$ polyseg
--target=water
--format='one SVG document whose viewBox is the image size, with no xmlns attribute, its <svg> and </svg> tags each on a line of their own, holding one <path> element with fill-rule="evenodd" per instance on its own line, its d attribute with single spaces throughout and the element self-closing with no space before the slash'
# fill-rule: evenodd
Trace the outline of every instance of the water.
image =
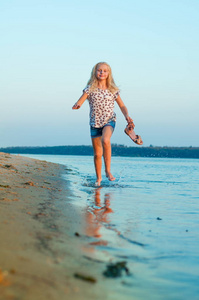
<svg viewBox="0 0 199 300">
<path fill-rule="evenodd" d="M 71 188 L 74 193 L 74 205 L 80 205 L 85 213 L 86 229 L 86 235 L 90 237 L 89 246 L 113 257 L 117 261 L 126 261 L 132 276 L 123 275 L 122 284 L 125 288 L 126 296 L 134 295 L 135 299 L 199 299 L 199 293 L 199 160 L 186 159 L 140 158 L 112 157 L 112 172 L 116 178 L 116 182 L 108 182 L 104 175 L 101 188 L 94 187 L 95 177 L 93 163 L 93 158 L 89 156 L 58 156 L 28 155 L 31 157 L 66 165 L 68 169 L 67 177 L 70 181 Z M 121 294 L 121 284 L 114 288 Z"/>
</svg>

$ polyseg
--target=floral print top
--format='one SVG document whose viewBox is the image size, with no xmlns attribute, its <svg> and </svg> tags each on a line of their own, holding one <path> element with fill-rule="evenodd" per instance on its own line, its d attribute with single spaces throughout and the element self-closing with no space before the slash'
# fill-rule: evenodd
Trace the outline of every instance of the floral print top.
<svg viewBox="0 0 199 300">
<path fill-rule="evenodd" d="M 114 94 L 109 91 L 108 89 L 104 90 L 97 88 L 94 91 L 90 92 L 89 90 L 89 86 L 88 86 L 82 91 L 88 94 L 88 98 L 90 109 L 90 126 L 97 128 L 100 128 L 107 124 L 110 120 L 116 121 L 116 115 L 114 111 L 114 103 L 117 98 L 119 94 L 119 90 L 114 93 Z"/>
</svg>

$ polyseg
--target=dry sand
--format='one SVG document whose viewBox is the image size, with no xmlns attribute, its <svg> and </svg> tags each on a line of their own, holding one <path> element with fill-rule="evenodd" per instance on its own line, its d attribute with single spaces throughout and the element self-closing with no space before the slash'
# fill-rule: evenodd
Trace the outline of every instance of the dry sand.
<svg viewBox="0 0 199 300">
<path fill-rule="evenodd" d="M 0 300 L 32 300 L 93 299 L 114 299 L 118 298 L 114 294 L 114 283 L 105 278 L 102 274 L 105 268 L 106 260 L 101 263 L 90 256 L 89 259 L 82 250 L 85 246 L 86 237 L 75 235 L 78 230 L 85 225 L 77 209 L 71 203 L 72 195 L 66 180 L 62 179 L 62 174 L 67 172 L 65 166 L 55 164 L 36 160 L 16 155 L 0 153 Z M 86 278 L 76 278 L 73 274 L 84 275 Z"/>
</svg>

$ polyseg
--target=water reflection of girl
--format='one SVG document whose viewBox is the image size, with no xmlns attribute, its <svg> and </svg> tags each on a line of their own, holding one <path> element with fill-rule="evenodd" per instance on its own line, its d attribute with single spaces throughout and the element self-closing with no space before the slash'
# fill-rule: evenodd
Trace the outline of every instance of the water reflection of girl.
<svg viewBox="0 0 199 300">
<path fill-rule="evenodd" d="M 101 238 L 103 234 L 99 233 L 101 228 L 103 223 L 109 223 L 108 215 L 109 213 L 113 213 L 113 211 L 110 206 L 110 202 L 111 198 L 110 193 L 106 193 L 104 196 L 104 206 L 101 202 L 101 187 L 100 187 L 96 189 L 95 188 L 94 197 L 95 201 L 95 205 L 93 207 L 89 207 L 86 214 L 86 218 L 87 228 L 86 232 L 88 236 L 97 238 Z M 105 245 L 108 243 L 105 241 L 99 241 L 90 243 L 90 245 Z"/>
</svg>

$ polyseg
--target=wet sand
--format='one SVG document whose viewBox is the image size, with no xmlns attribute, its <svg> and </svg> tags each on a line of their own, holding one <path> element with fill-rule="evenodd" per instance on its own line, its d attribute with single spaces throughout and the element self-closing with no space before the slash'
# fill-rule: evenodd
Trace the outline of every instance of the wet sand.
<svg viewBox="0 0 199 300">
<path fill-rule="evenodd" d="M 14 155 L 0 153 L 0 300 L 53 300 L 72 299 L 115 299 L 113 283 L 108 281 L 102 274 L 110 258 L 92 257 L 92 253 L 88 255 L 82 250 L 85 246 L 87 238 L 81 235 L 81 230 L 85 225 L 80 212 L 75 206 L 70 203 L 73 196 L 68 186 L 67 180 L 62 179 L 62 174 L 67 173 L 65 166 Z"/>
</svg>

